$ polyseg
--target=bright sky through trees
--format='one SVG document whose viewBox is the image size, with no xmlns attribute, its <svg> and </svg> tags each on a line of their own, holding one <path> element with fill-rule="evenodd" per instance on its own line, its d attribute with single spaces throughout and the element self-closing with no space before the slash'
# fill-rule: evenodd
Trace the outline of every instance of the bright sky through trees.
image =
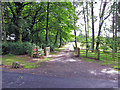
<svg viewBox="0 0 120 90">
<path fill-rule="evenodd" d="M 95 29 L 95 36 L 99 35 L 98 34 L 99 22 L 99 10 L 101 1 L 97 0 L 94 0 L 98 3 L 95 4 L 94 2 L 94 16 L 96 16 Z M 107 21 L 106 19 L 102 27 L 102 31 L 101 35 L 103 36 L 107 36 L 106 35 L 110 37 L 112 37 L 112 31 L 110 34 L 110 32 L 106 30 L 104 32 L 104 28 L 106 24 L 106 28 L 110 28 L 111 24 L 112 26 L 112 20 L 111 22 L 112 18 L 112 12 L 111 14 L 108 18 Z M 82 32 L 82 34 L 85 34 L 84 29 L 84 22 L 83 15 L 82 12 L 80 16 L 79 14 L 79 20 L 78 20 L 76 25 L 78 26 L 79 24 L 79 27 Z M 90 21 L 91 17 L 91 11 L 90 10 L 92 9 L 89 9 L 89 14 L 90 12 L 89 19 L 90 23 L 89 21 L 90 29 L 89 37 L 90 36 L 92 36 L 91 23 L 91 19 Z M 105 10 L 106 10 L 108 13 L 111 8 L 111 6 L 113 2 L 114 1 L 110 1 L 110 3 L 109 1 Z M 82 7 L 79 7 L 75 10 L 78 11 L 82 10 Z M 77 31 L 77 35 L 79 35 L 80 31 Z M 107 13 L 105 13 L 105 16 L 109 14 Z M 72 33 L 74 33 L 73 31 Z"/>
</svg>

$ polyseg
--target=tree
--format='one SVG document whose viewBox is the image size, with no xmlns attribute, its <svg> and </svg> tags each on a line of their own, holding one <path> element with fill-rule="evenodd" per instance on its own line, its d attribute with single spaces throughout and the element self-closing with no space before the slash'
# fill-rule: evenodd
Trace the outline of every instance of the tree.
<svg viewBox="0 0 120 90">
<path fill-rule="evenodd" d="M 4 13 L 4 3 L 1 3 L 1 7 L 2 19 L 2 27 L 4 35 L 4 39 L 3 37 L 5 43 L 6 41 L 6 33 L 5 26 Z"/>
<path fill-rule="evenodd" d="M 105 20 L 111 15 L 112 10 L 111 9 L 109 13 L 105 18 L 104 16 L 106 7 L 108 2 L 105 0 L 105 2 L 102 1 L 104 0 L 101 0 L 100 8 L 99 19 L 99 29 L 97 39 L 96 45 L 96 49 L 97 51 L 100 43 L 100 39 L 101 29 Z M 103 6 L 103 7 L 102 8 L 102 6 Z"/>
<path fill-rule="evenodd" d="M 0 17 L 1 15 L 0 20 L 1 21 L 2 21 L 2 17 L 1 19 L 2 15 L 2 2 L 0 2 L 0 9 L 1 7 L 0 12 Z M 2 27 L 0 27 L 0 41 L 2 41 Z M 0 22 L 0 26 L 2 26 L 2 22 Z M 1 50 L 1 49 L 0 48 L 0 50 Z"/>
<path fill-rule="evenodd" d="M 86 21 L 85 10 L 83 5 L 83 13 L 84 17 L 85 29 L 86 41 L 86 50 L 88 47 L 88 43 L 87 36 L 87 32 Z"/>
<path fill-rule="evenodd" d="M 19 23 L 20 20 L 22 20 L 22 17 L 21 16 L 23 8 L 27 5 L 31 4 L 33 2 L 26 3 L 20 2 L 16 2 L 12 3 L 8 2 L 8 5 L 10 9 L 13 16 L 12 19 L 13 23 L 15 24 L 18 29 L 19 27 L 18 31 L 17 29 L 15 30 L 16 40 L 17 42 L 19 40 L 21 43 L 22 39 L 22 27 Z M 15 11 L 13 7 L 17 7 L 15 9 Z"/>
<path fill-rule="evenodd" d="M 74 10 L 73 6 L 71 2 L 39 2 L 41 3 L 35 2 L 9 2 L 5 4 L 7 4 L 7 8 L 5 10 L 5 20 L 7 28 L 6 27 L 7 35 L 14 34 L 15 34 L 16 43 L 16 41 L 24 42 L 27 41 L 34 43 L 41 46 L 41 44 L 43 48 L 47 46 L 49 46 L 52 48 L 62 46 L 63 42 L 65 42 L 71 38 L 71 32 L 73 28 L 73 10 Z M 47 44 L 46 42 L 47 40 Z"/>
<path fill-rule="evenodd" d="M 75 2 L 73 2 L 74 10 L 74 17 L 73 15 L 74 19 L 74 29 L 75 41 L 75 46 L 77 50 L 77 40 L 75 27 L 76 21 L 76 13 L 75 12 L 76 6 Z"/>
<path fill-rule="evenodd" d="M 49 14 L 49 2 L 47 2 L 47 16 L 46 29 L 46 44 L 48 44 L 48 26 Z"/>
<path fill-rule="evenodd" d="M 117 52 L 117 45 L 116 47 L 117 42 L 116 44 L 117 38 L 117 23 L 118 19 L 117 21 L 117 16 L 118 12 L 117 14 L 118 9 L 117 4 L 117 0 L 116 0 L 115 9 L 115 23 L 116 21 L 115 27 L 115 31 L 114 40 L 114 44 L 113 51 L 114 53 Z M 114 12 L 114 11 L 113 10 L 113 12 Z"/>
<path fill-rule="evenodd" d="M 93 7 L 94 9 L 93 2 L 92 0 L 91 5 L 91 10 L 92 22 L 92 53 L 94 49 L 94 12 Z"/>
<path fill-rule="evenodd" d="M 76 8 L 79 6 L 83 5 L 83 2 L 77 3 L 79 2 L 74 2 L 73 0 L 74 13 L 74 17 L 73 15 L 74 21 L 73 27 L 75 39 L 75 46 L 77 49 L 77 41 L 76 30 L 78 27 L 76 25 L 78 18 L 78 17 L 81 13 L 83 11 L 76 11 Z"/>
</svg>

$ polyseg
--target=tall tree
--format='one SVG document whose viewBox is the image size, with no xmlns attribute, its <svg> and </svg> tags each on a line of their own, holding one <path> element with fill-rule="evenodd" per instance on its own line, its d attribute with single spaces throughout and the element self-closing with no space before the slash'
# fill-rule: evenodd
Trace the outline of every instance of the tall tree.
<svg viewBox="0 0 120 90">
<path fill-rule="evenodd" d="M 27 3 L 19 2 L 11 2 L 13 3 L 8 2 L 8 5 L 10 9 L 13 16 L 11 20 L 13 21 L 13 22 L 17 27 L 16 31 L 15 29 L 15 33 L 16 39 L 15 37 L 16 41 L 20 41 L 21 43 L 22 35 L 22 26 L 18 23 L 21 23 L 18 21 L 22 20 L 22 17 L 21 16 L 23 8 L 27 5 L 31 4 L 32 2 Z M 13 6 L 14 6 L 14 7 L 13 8 Z M 17 29 L 18 29 L 18 30 L 17 31 Z"/>
<path fill-rule="evenodd" d="M 62 30 L 60 30 L 60 42 L 59 49 L 62 45 Z"/>
<path fill-rule="evenodd" d="M 47 2 L 47 16 L 46 29 L 46 44 L 48 44 L 48 24 L 49 20 L 48 22 L 49 18 L 49 2 Z"/>
<path fill-rule="evenodd" d="M 75 46 L 77 50 L 77 39 L 75 27 L 76 23 L 76 11 L 75 13 L 76 6 L 75 2 L 73 2 L 74 10 L 74 17 L 73 15 L 74 19 L 74 29 L 75 41 Z"/>
<path fill-rule="evenodd" d="M 104 0 L 101 0 L 100 9 L 99 13 L 100 11 L 99 16 L 99 29 L 97 38 L 96 47 L 97 51 L 100 43 L 100 39 L 101 31 L 104 21 L 111 15 L 112 10 L 110 10 L 109 14 L 105 17 L 104 18 L 105 11 L 107 4 L 108 3 L 110 3 L 105 0 L 105 2 L 102 1 Z M 102 6 L 103 6 L 103 7 L 102 8 Z"/>
<path fill-rule="evenodd" d="M 87 31 L 87 27 L 86 18 L 85 9 L 83 5 L 83 13 L 84 17 L 85 29 L 86 41 L 86 50 L 88 47 L 88 40 L 87 35 L 88 37 Z"/>
<path fill-rule="evenodd" d="M 88 9 L 89 2 L 86 2 L 86 10 L 87 14 L 86 12 L 87 24 L 87 39 L 90 37 L 89 36 L 89 16 L 88 18 L 89 14 L 89 10 L 88 12 L 89 7 Z M 89 40 L 86 40 L 87 42 L 86 41 L 87 45 L 87 48 L 89 48 L 88 43 L 88 41 Z"/>
<path fill-rule="evenodd" d="M 92 53 L 94 49 L 94 11 L 93 7 L 94 9 L 93 2 L 92 0 L 91 5 L 91 10 L 92 22 Z"/>
<path fill-rule="evenodd" d="M 116 0 L 115 9 L 115 22 L 116 22 L 115 26 L 115 30 L 114 41 L 114 45 L 113 50 L 114 48 L 114 53 L 117 52 L 117 45 L 116 47 L 117 42 L 116 44 L 117 38 L 117 20 L 118 22 L 117 17 L 117 13 L 118 15 L 117 10 L 118 12 L 117 8 L 118 10 L 117 4 L 117 0 Z"/>
<path fill-rule="evenodd" d="M 5 43 L 6 41 L 6 33 L 5 26 L 4 13 L 4 3 L 2 3 L 2 5 L 0 6 L 2 6 L 1 10 L 2 14 L 2 27 L 4 35 L 4 39 L 3 37 Z"/>
<path fill-rule="evenodd" d="M 2 28 L 1 25 L 2 27 L 2 22 L 0 22 L 0 43 L 2 40 Z M 0 2 L 0 9 L 1 7 L 0 12 L 0 21 L 2 21 L 2 2 Z M 0 50 L 1 52 L 1 48 Z"/>
<path fill-rule="evenodd" d="M 113 0 L 113 9 L 112 7 L 113 11 L 112 9 L 113 17 L 112 24 L 112 28 L 113 30 L 112 29 L 113 33 L 113 42 L 114 40 L 114 20 L 115 22 L 114 18 L 114 14 L 115 6 L 115 2 Z"/>
<path fill-rule="evenodd" d="M 76 11 L 76 8 L 79 6 L 83 5 L 83 2 L 78 3 L 78 2 L 73 1 L 74 13 L 73 17 L 74 19 L 73 27 L 74 25 L 73 29 L 74 29 L 75 43 L 75 47 L 77 48 L 77 37 L 76 32 L 77 26 L 76 25 L 78 18 L 78 17 L 81 13 L 83 11 Z"/>
</svg>

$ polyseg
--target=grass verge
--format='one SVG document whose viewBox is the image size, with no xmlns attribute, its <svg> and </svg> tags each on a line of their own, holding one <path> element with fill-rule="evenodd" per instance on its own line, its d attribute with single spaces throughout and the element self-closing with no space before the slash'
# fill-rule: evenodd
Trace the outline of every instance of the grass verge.
<svg viewBox="0 0 120 90">
<path fill-rule="evenodd" d="M 38 61 L 34 62 L 32 62 L 28 61 L 34 59 L 30 57 L 26 55 L 25 55 L 21 57 L 14 55 L 3 55 L 2 58 L 2 64 L 6 66 L 8 66 L 12 65 L 13 62 L 16 61 L 20 63 L 20 64 L 24 64 L 24 68 L 28 68 L 27 69 L 31 68 L 35 68 L 40 66 L 39 62 L 40 63 L 41 62 L 45 62 L 50 60 L 51 58 L 46 57 L 43 59 L 38 59 Z"/>
<path fill-rule="evenodd" d="M 98 60 L 96 60 L 97 56 L 97 53 L 96 52 L 90 53 L 92 52 L 88 52 L 87 58 L 86 55 L 86 50 L 81 50 L 80 53 L 80 55 L 83 61 L 84 60 L 86 62 L 92 62 L 97 63 L 101 65 L 112 65 L 114 69 L 120 70 L 120 63 L 119 65 L 120 59 L 118 58 L 120 55 L 120 53 L 115 53 L 115 55 L 114 53 L 115 57 L 112 56 L 112 52 L 107 53 L 102 51 L 100 51 L 100 59 Z"/>
<path fill-rule="evenodd" d="M 16 55 L 9 54 L 7 55 L 3 55 L 2 58 L 2 64 L 6 66 L 8 66 L 12 65 L 13 62 L 16 61 L 20 63 L 20 64 L 24 64 L 24 68 L 30 69 L 28 68 L 34 68 L 39 67 L 41 62 L 47 62 L 51 59 L 53 58 L 51 57 L 46 57 L 43 59 L 37 58 L 37 61 L 35 62 L 29 62 L 30 60 L 33 61 L 32 59 L 35 59 L 26 55 L 21 56 L 23 57 L 18 57 L 21 55 L 16 56 Z M 63 47 L 61 48 L 56 48 L 55 51 L 50 53 L 52 55 L 57 55 L 58 53 L 59 52 L 65 48 Z"/>
</svg>

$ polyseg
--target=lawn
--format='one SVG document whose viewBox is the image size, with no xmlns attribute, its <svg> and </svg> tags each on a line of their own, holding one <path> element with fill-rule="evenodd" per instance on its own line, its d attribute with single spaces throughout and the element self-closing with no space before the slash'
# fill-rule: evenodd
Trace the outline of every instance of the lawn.
<svg viewBox="0 0 120 90">
<path fill-rule="evenodd" d="M 40 63 L 49 61 L 49 60 L 53 58 L 54 57 L 50 57 L 38 58 L 33 58 L 27 55 L 15 55 L 10 54 L 6 55 L 3 55 L 2 58 L 2 64 L 6 66 L 11 66 L 14 61 L 20 62 L 19 63 L 24 65 L 24 68 L 35 68 L 40 66 Z M 61 48 L 56 48 L 55 51 L 51 52 L 50 55 L 57 55 L 58 53 L 59 52 L 65 48 L 63 47 Z"/>
<path fill-rule="evenodd" d="M 57 55 L 58 53 L 59 52 L 65 48 L 64 46 L 60 48 L 55 48 L 54 51 L 53 51 L 49 54 L 53 55 Z"/>
<path fill-rule="evenodd" d="M 97 53 L 95 52 L 91 53 L 89 50 L 86 58 L 86 50 L 81 50 L 80 53 L 80 55 L 82 59 L 83 60 L 87 62 L 90 62 L 88 61 L 93 62 L 103 65 L 111 65 L 114 67 L 112 68 L 119 69 L 120 71 L 120 65 L 119 67 L 118 62 L 120 62 L 120 59 L 118 58 L 120 55 L 120 53 L 115 53 L 115 57 L 112 57 L 112 53 L 110 52 L 106 52 L 100 51 L 100 59 L 98 60 L 96 60 L 97 56 Z"/>
<path fill-rule="evenodd" d="M 14 61 L 20 62 L 19 63 L 24 65 L 24 68 L 35 68 L 40 66 L 40 64 L 39 63 L 48 61 L 53 58 L 49 57 L 46 57 L 42 59 L 40 58 L 33 58 L 27 55 L 13 55 L 9 54 L 11 55 L 3 55 L 2 58 L 2 64 L 6 66 L 11 66 Z"/>
</svg>

